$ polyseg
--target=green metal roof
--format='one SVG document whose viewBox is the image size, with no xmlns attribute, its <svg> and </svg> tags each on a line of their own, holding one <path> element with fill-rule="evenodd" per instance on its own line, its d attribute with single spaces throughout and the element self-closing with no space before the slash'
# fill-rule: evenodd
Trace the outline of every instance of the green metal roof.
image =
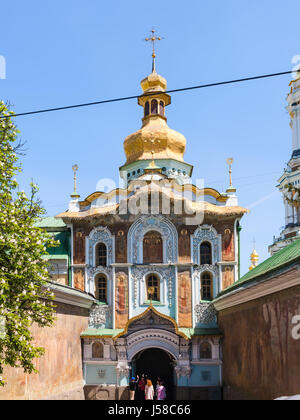
<svg viewBox="0 0 300 420">
<path fill-rule="evenodd" d="M 66 226 L 66 225 L 61 218 L 52 217 L 52 216 L 50 217 L 45 217 L 40 219 L 36 224 L 38 227 L 47 229 L 48 228 L 65 228 Z"/>
<path fill-rule="evenodd" d="M 267 275 L 292 263 L 299 259 L 300 259 L 300 239 L 296 240 L 296 241 L 277 252 L 272 256 L 247 273 L 239 280 L 235 283 L 220 293 L 219 296 L 226 294 L 246 283 L 257 280 L 262 276 Z"/>
<path fill-rule="evenodd" d="M 81 332 L 81 337 L 109 337 L 113 338 L 122 333 L 126 331 L 123 329 L 112 329 L 92 328 L 87 328 L 82 334 Z M 193 336 L 206 336 L 221 335 L 220 329 L 216 328 L 179 328 L 179 331 L 185 334 L 189 339 Z"/>
<path fill-rule="evenodd" d="M 211 336 L 222 335 L 220 330 L 217 328 L 179 328 L 179 331 L 185 334 L 189 339 L 193 337 L 194 336 Z"/>
<path fill-rule="evenodd" d="M 81 337 L 91 337 L 89 336 L 96 337 L 109 337 L 113 338 L 124 331 L 124 329 L 112 329 L 88 328 L 83 332 L 81 333 Z"/>
</svg>

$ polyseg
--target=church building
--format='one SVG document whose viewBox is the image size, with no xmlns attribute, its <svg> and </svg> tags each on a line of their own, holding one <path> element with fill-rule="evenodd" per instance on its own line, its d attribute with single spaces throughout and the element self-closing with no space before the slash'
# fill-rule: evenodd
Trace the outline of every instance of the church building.
<svg viewBox="0 0 300 420">
<path fill-rule="evenodd" d="M 287 97 L 288 106 L 286 108 L 289 113 L 291 119 L 290 124 L 292 131 L 292 155 L 285 169 L 283 174 L 278 181 L 279 183 L 277 186 L 282 195 L 285 211 L 285 222 L 283 230 L 278 238 L 274 237 L 273 244 L 268 248 L 271 255 L 300 238 L 300 73 L 298 70 L 296 79 L 292 80 L 290 84 L 290 91 Z"/>
<path fill-rule="evenodd" d="M 90 311 L 89 326 L 81 335 L 83 347 L 83 372 L 86 393 L 89 398 L 97 398 L 97 393 L 106 399 L 111 399 L 117 386 L 120 399 L 125 398 L 131 376 L 145 374 L 155 383 L 158 377 L 163 378 L 170 399 L 219 399 L 222 382 L 222 339 L 212 301 L 219 293 L 239 279 L 240 220 L 247 210 L 237 205 L 236 189 L 231 184 L 224 194 L 212 188 L 202 188 L 192 184 L 192 166 L 184 160 L 186 141 L 184 136 L 167 126 L 166 107 L 171 104 L 171 97 L 166 91 L 167 81 L 156 72 L 154 53 L 152 73 L 141 81 L 142 93 L 137 102 L 143 109 L 142 128 L 124 139 L 125 162 L 119 170 L 125 186 L 109 192 L 95 191 L 82 200 L 75 189 L 67 211 L 57 215 L 70 233 L 70 249 L 68 285 L 91 295 L 95 301 Z"/>
</svg>

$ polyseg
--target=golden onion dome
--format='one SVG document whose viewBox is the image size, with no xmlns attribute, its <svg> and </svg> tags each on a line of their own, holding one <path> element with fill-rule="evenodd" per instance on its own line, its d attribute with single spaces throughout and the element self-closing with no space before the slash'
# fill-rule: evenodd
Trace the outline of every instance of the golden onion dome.
<svg viewBox="0 0 300 420">
<path fill-rule="evenodd" d="M 186 145 L 186 139 L 182 134 L 169 128 L 167 124 L 167 120 L 165 116 L 165 107 L 171 103 L 171 97 L 166 93 L 167 82 L 162 76 L 158 75 L 154 69 L 150 75 L 141 81 L 141 86 L 145 95 L 141 95 L 138 99 L 138 104 L 144 107 L 144 117 L 142 120 L 142 128 L 134 133 L 127 136 L 124 142 L 124 148 L 127 160 L 126 164 L 139 160 L 162 159 L 173 159 L 184 162 L 183 158 Z"/>
<path fill-rule="evenodd" d="M 251 255 L 251 260 L 258 261 L 259 257 L 259 255 L 256 250 L 253 250 L 252 254 Z"/>
</svg>

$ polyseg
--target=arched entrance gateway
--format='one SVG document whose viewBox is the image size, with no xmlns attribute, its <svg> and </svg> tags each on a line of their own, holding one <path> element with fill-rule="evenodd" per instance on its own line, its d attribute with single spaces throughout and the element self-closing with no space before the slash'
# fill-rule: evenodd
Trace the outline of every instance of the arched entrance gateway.
<svg viewBox="0 0 300 420">
<path fill-rule="evenodd" d="M 143 374 L 148 377 L 146 378 L 151 379 L 155 390 L 156 383 L 159 378 L 163 381 L 167 391 L 167 399 L 170 400 L 174 399 L 174 386 L 176 382 L 174 367 L 175 361 L 172 355 L 164 350 L 157 348 L 149 348 L 141 351 L 135 355 L 132 361 L 132 375 L 141 377 L 142 373 Z"/>
<path fill-rule="evenodd" d="M 123 356 L 123 361 L 120 357 L 118 365 L 122 370 L 122 366 L 128 366 L 129 375 L 133 376 L 145 374 L 153 383 L 154 388 L 159 377 L 164 381 L 167 392 L 167 400 L 176 399 L 178 381 L 178 377 L 190 372 L 189 349 L 189 340 L 179 329 L 175 320 L 159 312 L 150 304 L 146 311 L 130 320 L 125 329 L 117 338 L 115 346 L 119 348 L 118 354 Z"/>
</svg>

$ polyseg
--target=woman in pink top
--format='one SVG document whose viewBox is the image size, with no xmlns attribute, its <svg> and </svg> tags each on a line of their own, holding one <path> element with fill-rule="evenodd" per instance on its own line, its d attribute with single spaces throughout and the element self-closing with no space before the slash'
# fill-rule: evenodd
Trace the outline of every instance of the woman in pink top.
<svg viewBox="0 0 300 420">
<path fill-rule="evenodd" d="M 145 399 L 148 400 L 153 400 L 154 396 L 154 389 L 152 383 L 152 381 L 148 379 L 147 382 L 145 389 Z"/>
<path fill-rule="evenodd" d="M 162 380 L 159 384 L 159 386 L 157 388 L 157 400 L 165 400 L 166 398 L 166 390 L 164 386 Z"/>
</svg>

